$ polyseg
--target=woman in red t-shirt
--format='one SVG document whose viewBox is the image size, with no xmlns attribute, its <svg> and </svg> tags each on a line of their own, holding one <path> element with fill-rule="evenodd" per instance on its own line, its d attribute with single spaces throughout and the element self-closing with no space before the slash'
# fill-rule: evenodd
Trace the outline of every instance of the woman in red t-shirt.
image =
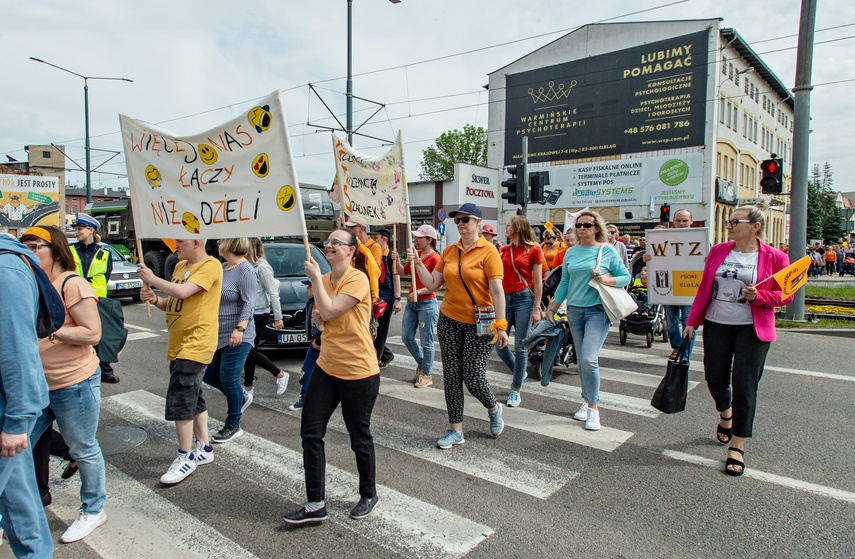
<svg viewBox="0 0 855 559">
<path fill-rule="evenodd" d="M 402 340 L 417 363 L 413 384 L 417 388 L 425 388 L 432 385 L 432 368 L 435 354 L 434 345 L 434 331 L 438 317 L 438 306 L 435 292 L 425 288 L 416 273 L 413 277 L 402 319 Z M 421 260 L 429 272 L 433 271 L 440 257 L 436 250 L 438 234 L 435 228 L 425 223 L 413 232 L 415 247 Z M 408 261 L 405 266 L 401 266 L 397 253 L 392 254 L 400 273 L 411 274 L 411 265 Z M 420 324 L 421 331 L 421 348 L 416 341 L 415 336 Z"/>
<path fill-rule="evenodd" d="M 506 237 L 511 240 L 501 251 L 504 274 L 503 281 L 506 302 L 505 311 L 509 331 L 513 327 L 515 331 L 515 341 L 513 353 L 507 346 L 497 351 L 500 358 L 513 373 L 511 391 L 506 403 L 509 407 L 519 406 L 521 402 L 520 391 L 525 378 L 528 352 L 522 341 L 528 336 L 529 325 L 541 320 L 541 311 L 543 256 L 542 249 L 537 243 L 529 222 L 525 216 L 513 216 L 506 227 Z"/>
</svg>

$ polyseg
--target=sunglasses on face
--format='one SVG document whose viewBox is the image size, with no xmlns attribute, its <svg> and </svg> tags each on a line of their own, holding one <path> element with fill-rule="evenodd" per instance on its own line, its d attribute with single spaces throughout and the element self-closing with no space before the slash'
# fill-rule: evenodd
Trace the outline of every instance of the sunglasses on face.
<svg viewBox="0 0 855 559">
<path fill-rule="evenodd" d="M 468 224 L 473 218 L 469 216 L 465 216 L 465 217 L 454 218 L 454 223 L 456 224 L 465 223 L 463 224 Z"/>
<path fill-rule="evenodd" d="M 576 229 L 586 228 L 586 229 L 594 227 L 596 225 L 593 223 L 587 223 L 589 222 L 582 223 L 577 222 L 575 225 Z"/>
<path fill-rule="evenodd" d="M 37 252 L 40 248 L 45 247 L 50 247 L 50 244 L 28 243 L 24 245 L 32 252 Z"/>
</svg>

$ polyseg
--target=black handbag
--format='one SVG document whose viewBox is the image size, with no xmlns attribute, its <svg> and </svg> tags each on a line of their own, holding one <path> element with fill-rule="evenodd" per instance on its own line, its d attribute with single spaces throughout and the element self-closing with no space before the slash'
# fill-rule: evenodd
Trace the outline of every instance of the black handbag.
<svg viewBox="0 0 855 559">
<path fill-rule="evenodd" d="M 668 361 L 665 375 L 655 391 L 651 401 L 651 406 L 664 413 L 671 414 L 684 411 L 686 406 L 688 389 L 689 351 L 690 341 L 689 337 L 684 337 L 675 359 Z"/>
</svg>

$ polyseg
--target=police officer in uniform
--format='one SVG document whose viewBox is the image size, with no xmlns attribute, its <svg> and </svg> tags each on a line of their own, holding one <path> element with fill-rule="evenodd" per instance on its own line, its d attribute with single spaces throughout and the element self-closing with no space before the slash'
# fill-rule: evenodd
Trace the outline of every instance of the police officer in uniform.
<svg viewBox="0 0 855 559">
<path fill-rule="evenodd" d="M 78 213 L 75 225 L 75 235 L 79 242 L 69 245 L 76 265 L 76 273 L 88 280 L 99 298 L 107 298 L 107 281 L 112 271 L 112 263 L 109 251 L 99 245 L 100 237 L 96 232 L 100 224 L 94 217 L 84 213 Z M 114 384 L 119 382 L 119 377 L 115 375 L 111 363 L 101 362 L 102 382 Z"/>
</svg>

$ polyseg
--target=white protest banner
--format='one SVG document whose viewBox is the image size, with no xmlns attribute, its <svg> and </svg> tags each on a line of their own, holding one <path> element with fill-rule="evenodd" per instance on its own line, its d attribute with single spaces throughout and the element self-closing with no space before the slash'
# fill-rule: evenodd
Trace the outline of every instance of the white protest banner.
<svg viewBox="0 0 855 559">
<path fill-rule="evenodd" d="M 681 305 L 691 305 L 696 295 L 700 283 L 706 257 L 709 251 L 709 233 L 707 228 L 677 228 L 672 229 L 652 229 L 646 231 L 646 240 L 647 252 L 651 257 L 648 263 L 648 289 L 649 301 L 654 304 Z"/>
<path fill-rule="evenodd" d="M 565 215 L 564 232 L 565 234 L 569 231 L 575 228 L 575 223 L 577 218 L 584 212 L 589 212 L 590 208 L 586 206 L 585 208 L 576 212 L 565 211 Z"/>
<path fill-rule="evenodd" d="M 395 143 L 385 155 L 377 157 L 369 156 L 356 151 L 345 141 L 332 134 L 337 174 L 337 184 L 343 186 L 340 192 L 345 214 L 361 216 L 369 224 L 409 223 L 409 207 L 407 185 L 405 175 L 401 135 L 399 130 Z"/>
<path fill-rule="evenodd" d="M 120 115 L 120 120 L 137 238 L 201 239 L 289 235 L 306 236 L 305 219 L 280 94 L 274 92 L 234 119 L 206 132 L 180 137 L 156 126 Z"/>
</svg>

